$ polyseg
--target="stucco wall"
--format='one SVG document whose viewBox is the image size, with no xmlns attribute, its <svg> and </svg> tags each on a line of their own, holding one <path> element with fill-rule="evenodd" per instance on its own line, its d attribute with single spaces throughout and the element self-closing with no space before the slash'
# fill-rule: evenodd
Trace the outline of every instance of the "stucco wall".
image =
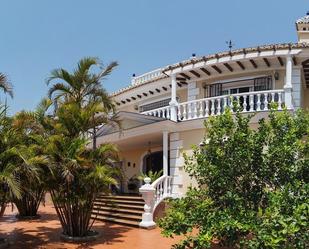
<svg viewBox="0 0 309 249">
<path fill-rule="evenodd" d="M 302 85 L 302 108 L 307 109 L 309 109 L 309 88 L 308 88 L 304 85 Z"/>
<path fill-rule="evenodd" d="M 183 146 L 181 152 L 181 157 L 184 154 L 188 155 L 192 155 L 193 150 L 192 147 L 193 145 L 197 145 L 201 142 L 202 142 L 205 135 L 205 129 L 199 129 L 195 130 L 182 132 L 180 134 L 180 138 L 183 142 L 182 143 Z M 196 181 L 190 177 L 188 173 L 186 172 L 184 168 L 180 171 L 181 177 L 182 175 L 183 185 L 181 189 L 180 187 L 181 194 L 185 194 L 186 190 L 191 186 L 196 186 Z"/>
<path fill-rule="evenodd" d="M 145 148 L 129 149 L 123 149 L 119 151 L 120 160 L 123 162 L 122 169 L 125 177 L 126 183 L 131 177 L 135 177 L 139 176 L 142 171 L 143 161 L 143 157 L 147 154 L 149 149 L 148 147 L 143 147 Z M 152 147 L 151 150 L 153 152 L 162 150 L 162 147 Z M 125 192 L 128 192 L 127 185 L 127 184 L 124 185 Z"/>
<path fill-rule="evenodd" d="M 192 146 L 195 145 L 199 145 L 203 140 L 207 132 L 205 128 L 202 129 L 198 129 L 189 131 L 180 132 L 179 135 L 179 141 L 177 142 L 180 142 L 181 146 L 180 154 L 178 160 L 179 162 L 183 162 L 183 165 L 177 165 L 177 178 L 179 178 L 179 175 L 182 182 L 183 183 L 176 188 L 180 195 L 181 196 L 185 195 L 185 194 L 187 190 L 190 186 L 197 186 L 197 184 L 195 180 L 189 176 L 189 175 L 185 170 L 185 163 L 183 159 L 183 154 L 192 155 L 193 151 Z M 249 125 L 253 129 L 257 129 L 258 127 L 257 120 L 252 119 L 253 122 Z M 264 115 L 260 117 L 257 118 L 259 118 L 265 117 Z M 173 165 L 170 166 L 173 167 Z"/>
</svg>

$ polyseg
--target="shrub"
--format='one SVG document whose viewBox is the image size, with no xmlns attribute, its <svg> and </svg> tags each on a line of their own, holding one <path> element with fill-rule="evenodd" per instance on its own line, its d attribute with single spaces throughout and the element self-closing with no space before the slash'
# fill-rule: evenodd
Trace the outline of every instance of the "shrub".
<svg viewBox="0 0 309 249">
<path fill-rule="evenodd" d="M 202 146 L 194 146 L 192 156 L 185 155 L 185 170 L 198 182 L 198 187 L 190 189 L 185 198 L 173 201 L 167 215 L 159 224 L 165 236 L 185 235 L 185 239 L 174 248 L 209 248 L 213 240 L 218 240 L 221 246 L 242 246 L 252 248 L 304 248 L 308 240 L 308 230 L 304 229 L 308 224 L 308 184 L 308 147 L 307 134 L 309 127 L 309 114 L 299 111 L 294 115 L 287 111 L 279 112 L 272 110 L 267 120 L 261 118 L 257 129 L 250 128 L 251 116 L 247 116 L 237 113 L 234 117 L 228 109 L 224 114 L 211 118 L 205 123 L 206 135 Z M 277 227 L 284 221 L 288 227 Z M 271 219 L 271 214 L 276 214 L 275 219 Z M 289 207 L 289 203 L 296 203 L 293 207 Z M 290 223 L 297 228 L 293 230 Z"/>
</svg>

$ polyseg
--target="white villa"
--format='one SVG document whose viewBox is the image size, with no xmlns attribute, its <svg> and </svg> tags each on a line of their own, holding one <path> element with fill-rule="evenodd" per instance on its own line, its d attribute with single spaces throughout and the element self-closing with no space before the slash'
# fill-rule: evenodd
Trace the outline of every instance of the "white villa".
<svg viewBox="0 0 309 249">
<path fill-rule="evenodd" d="M 118 107 L 118 117 L 122 125 L 122 131 L 112 127 L 102 127 L 99 131 L 97 139 L 98 144 L 109 142 L 117 145 L 121 155 L 119 166 L 123 171 L 125 178 L 119 185 L 118 195 L 113 197 L 118 204 L 119 210 L 102 210 L 102 220 L 106 220 L 149 228 L 155 226 L 154 217 L 158 206 L 167 197 L 177 198 L 183 196 L 190 185 L 194 183 L 184 170 L 184 163 L 183 152 L 190 153 L 192 145 L 198 145 L 203 139 L 205 132 L 203 121 L 212 115 L 220 115 L 227 107 L 231 106 L 231 98 L 237 101 L 242 108 L 243 113 L 256 113 L 252 125 L 256 125 L 259 119 L 267 116 L 270 102 L 278 102 L 279 110 L 285 107 L 289 110 L 293 111 L 300 107 L 305 108 L 309 106 L 309 12 L 307 15 L 296 21 L 296 28 L 298 39 L 297 43 L 264 45 L 234 50 L 203 56 L 193 56 L 189 59 L 148 72 L 142 75 L 133 77 L 129 86 L 111 94 Z M 144 185 L 134 179 L 142 173 L 146 174 L 151 170 L 158 173 L 162 168 L 163 174 L 159 179 L 152 183 L 147 178 Z M 141 193 L 142 197 L 127 194 Z"/>
</svg>

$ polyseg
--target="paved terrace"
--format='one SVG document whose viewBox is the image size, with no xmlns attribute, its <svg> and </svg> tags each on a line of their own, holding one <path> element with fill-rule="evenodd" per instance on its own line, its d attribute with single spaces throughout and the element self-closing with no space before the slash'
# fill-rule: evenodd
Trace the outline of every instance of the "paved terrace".
<svg viewBox="0 0 309 249">
<path fill-rule="evenodd" d="M 100 232 L 101 236 L 97 241 L 79 244 L 67 243 L 60 240 L 59 236 L 61 232 L 61 227 L 54 209 L 50 203 L 47 203 L 45 207 L 41 205 L 39 212 L 41 219 L 33 221 L 19 221 L 15 218 L 16 212 L 16 208 L 12 211 L 11 207 L 8 207 L 3 218 L 0 218 L 0 236 L 9 239 L 11 245 L 10 245 L 9 249 L 32 249 L 36 248 L 43 249 L 95 249 L 152 249 L 169 249 L 178 239 L 171 239 L 162 237 L 158 228 L 151 230 L 146 230 L 107 223 L 98 222 L 94 225 L 94 229 Z"/>
</svg>

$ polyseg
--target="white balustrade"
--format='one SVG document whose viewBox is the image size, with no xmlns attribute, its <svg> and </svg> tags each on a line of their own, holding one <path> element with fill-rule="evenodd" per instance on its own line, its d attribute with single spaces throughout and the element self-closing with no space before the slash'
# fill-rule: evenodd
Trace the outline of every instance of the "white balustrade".
<svg viewBox="0 0 309 249">
<path fill-rule="evenodd" d="M 138 85 L 148 81 L 157 79 L 162 76 L 163 76 L 161 67 L 160 68 L 153 71 L 143 74 L 139 76 L 133 77 L 131 83 L 133 85 Z"/>
<path fill-rule="evenodd" d="M 164 107 L 163 107 L 147 111 L 141 113 L 141 114 L 153 116 L 166 119 L 170 119 L 171 114 L 171 110 L 170 106 L 166 106 Z"/>
<path fill-rule="evenodd" d="M 285 93 L 284 95 L 284 90 L 270 90 L 268 91 L 259 91 L 228 95 L 218 96 L 209 98 L 199 99 L 181 103 L 177 104 L 177 115 L 178 121 L 183 121 L 212 116 L 222 114 L 226 108 L 230 108 L 234 113 L 238 108 L 242 113 L 251 112 L 268 111 L 272 103 L 277 103 L 278 110 L 283 110 L 281 109 L 285 106 L 284 101 Z M 144 112 L 142 114 L 154 116 L 167 119 L 170 119 L 171 115 L 171 111 L 170 106 L 160 108 Z"/>
<path fill-rule="evenodd" d="M 140 227 L 148 228 L 152 228 L 156 225 L 154 221 L 153 220 L 153 214 L 156 208 L 163 200 L 167 198 L 172 197 L 172 191 L 171 184 L 172 178 L 171 176 L 163 175 L 151 184 L 151 179 L 149 178 L 145 178 L 144 181 L 145 183 L 139 190 L 145 202 L 144 208 L 144 212 L 142 216 L 142 220 L 139 225 L 140 225 Z"/>
</svg>

